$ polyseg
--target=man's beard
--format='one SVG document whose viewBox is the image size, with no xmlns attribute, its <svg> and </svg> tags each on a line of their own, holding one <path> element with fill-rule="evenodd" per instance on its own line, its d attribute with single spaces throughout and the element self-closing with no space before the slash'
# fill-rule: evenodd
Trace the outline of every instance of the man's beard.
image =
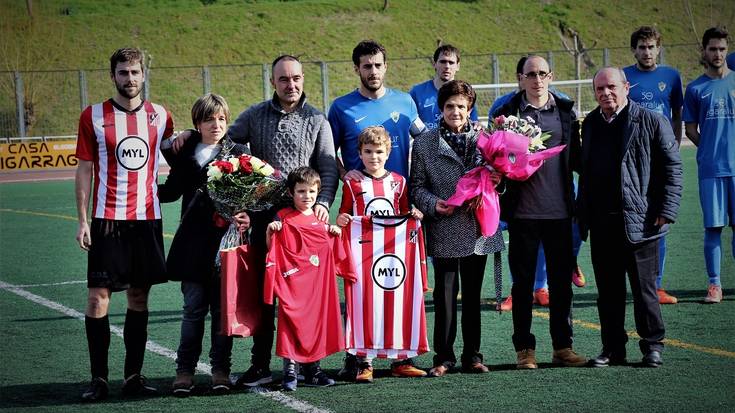
<svg viewBox="0 0 735 413">
<path fill-rule="evenodd" d="M 371 86 L 369 82 L 369 78 L 364 77 L 360 75 L 361 82 L 364 87 L 368 90 L 372 91 L 373 92 L 378 91 L 383 85 L 383 81 L 381 80 L 378 86 Z"/>
<path fill-rule="evenodd" d="M 132 94 L 125 88 L 125 85 L 122 85 L 116 82 L 116 88 L 119 94 L 124 97 L 128 99 L 133 99 L 137 97 L 140 93 L 142 88 L 138 86 Z"/>
<path fill-rule="evenodd" d="M 704 62 L 706 66 L 714 69 L 718 69 L 724 66 L 725 65 L 725 61 L 723 60 L 721 60 L 719 65 L 715 65 L 712 63 L 714 59 L 712 60 L 708 60 L 704 59 Z"/>
<path fill-rule="evenodd" d="M 656 65 L 656 63 L 655 58 L 650 65 L 640 61 L 638 61 L 638 65 L 642 68 L 647 69 L 651 69 L 655 67 Z"/>
</svg>

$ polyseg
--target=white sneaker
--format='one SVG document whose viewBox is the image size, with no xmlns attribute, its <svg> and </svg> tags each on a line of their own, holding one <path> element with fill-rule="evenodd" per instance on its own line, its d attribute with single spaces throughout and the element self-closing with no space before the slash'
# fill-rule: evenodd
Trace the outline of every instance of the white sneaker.
<svg viewBox="0 0 735 413">
<path fill-rule="evenodd" d="M 708 288 L 707 294 L 703 301 L 706 303 L 719 303 L 722 301 L 723 295 L 721 286 L 713 284 L 710 284 Z"/>
</svg>

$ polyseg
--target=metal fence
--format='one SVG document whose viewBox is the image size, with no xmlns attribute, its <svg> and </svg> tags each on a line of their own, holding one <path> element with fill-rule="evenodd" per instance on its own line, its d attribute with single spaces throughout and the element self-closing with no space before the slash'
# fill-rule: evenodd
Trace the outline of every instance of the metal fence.
<svg viewBox="0 0 735 413">
<path fill-rule="evenodd" d="M 108 71 L 104 69 L 74 70 L 0 72 L 0 138 L 15 137 L 65 135 L 76 133 L 79 112 L 89 104 L 107 99 L 113 91 Z M 226 97 L 234 114 L 272 95 L 269 64 L 158 67 L 148 68 L 144 92 L 146 97 L 165 106 L 173 113 L 179 130 L 190 126 L 190 108 L 196 98 L 210 91 Z M 513 89 L 516 83 L 515 68 L 518 58 L 531 53 L 542 55 L 548 60 L 557 80 L 572 80 L 589 79 L 599 67 L 610 65 L 625 66 L 634 62 L 628 47 L 587 50 L 584 55 L 559 50 L 535 52 L 506 52 L 490 54 L 463 55 L 458 77 L 473 84 L 497 86 L 478 89 L 477 107 L 481 115 L 486 114 L 495 98 Z M 351 61 L 304 62 L 305 90 L 311 104 L 326 112 L 332 100 L 354 89 L 358 83 Z M 405 91 L 413 85 L 432 77 L 431 56 L 423 57 L 390 59 L 386 85 Z M 668 45 L 659 56 L 660 62 L 671 65 L 679 70 L 685 83 L 702 74 L 697 44 Z M 590 87 L 561 85 L 560 90 L 578 100 L 580 111 L 589 111 L 594 105 Z"/>
</svg>

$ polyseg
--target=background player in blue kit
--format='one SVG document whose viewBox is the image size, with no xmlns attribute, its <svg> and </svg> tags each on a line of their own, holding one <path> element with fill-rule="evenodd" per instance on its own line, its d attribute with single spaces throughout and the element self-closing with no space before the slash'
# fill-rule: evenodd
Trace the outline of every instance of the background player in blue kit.
<svg viewBox="0 0 735 413">
<path fill-rule="evenodd" d="M 386 164 L 387 169 L 408 177 L 408 157 L 410 146 L 410 138 L 423 132 L 426 128 L 418 115 L 415 103 L 407 93 L 384 87 L 384 78 L 387 68 L 385 48 L 374 40 L 366 40 L 359 43 L 353 50 L 352 57 L 355 72 L 360 78 L 361 82 L 359 88 L 335 100 L 329 109 L 328 119 L 331 126 L 336 150 L 341 149 L 340 177 L 344 177 L 347 172 L 354 171 L 356 178 L 360 176 L 361 163 L 358 147 L 358 135 L 367 126 L 383 126 L 391 136 L 391 153 Z"/>
<path fill-rule="evenodd" d="M 435 71 L 435 76 L 431 79 L 419 84 L 415 85 L 410 89 L 409 94 L 416 104 L 419 116 L 428 129 L 434 129 L 439 126 L 439 121 L 442 116 L 442 112 L 437 103 L 437 96 L 439 88 L 446 83 L 455 79 L 456 74 L 460 68 L 460 50 L 453 46 L 448 44 L 438 47 L 434 52 L 432 65 Z M 469 117 L 472 122 L 478 122 L 478 117 L 476 107 L 473 107 Z"/>
<path fill-rule="evenodd" d="M 676 141 L 680 145 L 682 134 L 682 123 L 681 118 L 683 101 L 682 82 L 678 71 L 670 67 L 656 64 L 661 48 L 661 35 L 656 28 L 648 26 L 642 26 L 632 33 L 630 43 L 631 50 L 637 62 L 636 64 L 623 68 L 625 74 L 630 85 L 629 98 L 645 108 L 664 115 L 671 123 Z M 656 282 L 658 299 L 660 304 L 677 304 L 677 298 L 667 293 L 662 287 L 666 250 L 666 239 L 664 235 L 659 242 L 659 271 Z"/>
<path fill-rule="evenodd" d="M 353 50 L 352 57 L 355 73 L 360 77 L 360 86 L 354 91 L 336 99 L 331 105 L 328 116 L 334 138 L 335 150 L 341 150 L 341 160 L 336 160 L 342 180 L 354 179 L 359 180 L 364 176 L 360 170 L 364 167 L 360 158 L 358 135 L 366 128 L 372 126 L 382 126 L 391 137 L 391 150 L 384 168 L 408 178 L 408 159 L 412 138 L 425 131 L 426 127 L 418 116 L 415 103 L 407 93 L 384 87 L 384 79 L 387 68 L 385 47 L 372 40 L 363 40 Z M 412 365 L 411 359 L 392 364 L 391 370 L 394 376 L 407 377 L 424 376 L 426 373 Z M 339 373 L 339 379 L 355 381 L 358 371 L 357 360 L 354 355 L 346 354 L 344 367 Z"/>
<path fill-rule="evenodd" d="M 726 59 L 727 65 L 730 70 L 735 70 L 735 52 L 733 52 L 728 55 Z"/>
<path fill-rule="evenodd" d="M 722 299 L 722 290 L 720 282 L 721 256 L 721 233 L 725 224 L 735 229 L 735 73 L 727 68 L 725 61 L 728 44 L 728 33 L 724 28 L 714 27 L 705 31 L 702 42 L 702 59 L 707 67 L 705 73 L 687 86 L 685 95 L 683 116 L 687 136 L 697 147 L 697 157 L 700 201 L 702 209 L 705 230 L 704 241 L 704 250 L 705 262 L 709 280 L 709 287 L 704 303 L 719 303 Z M 735 236 L 732 243 L 732 253 L 735 258 Z"/>
</svg>

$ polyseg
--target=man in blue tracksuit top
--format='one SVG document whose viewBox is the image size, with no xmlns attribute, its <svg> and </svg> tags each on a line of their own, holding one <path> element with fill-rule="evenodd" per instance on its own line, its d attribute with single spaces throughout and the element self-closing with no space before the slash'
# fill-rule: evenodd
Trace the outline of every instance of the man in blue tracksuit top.
<svg viewBox="0 0 735 413">
<path fill-rule="evenodd" d="M 435 71 L 435 76 L 431 79 L 419 84 L 415 85 L 410 89 L 409 93 L 411 97 L 416 104 L 419 116 L 428 129 L 434 129 L 439 126 L 439 121 L 442 116 L 442 112 L 437 103 L 437 96 L 439 88 L 446 83 L 455 79 L 456 74 L 460 68 L 460 50 L 453 46 L 448 44 L 440 46 L 436 49 L 433 55 L 433 67 Z M 476 107 L 473 107 L 470 116 L 470 120 L 474 122 L 478 122 L 478 117 Z"/>
<path fill-rule="evenodd" d="M 666 66 L 657 64 L 657 58 L 661 49 L 661 34 L 654 27 L 642 26 L 632 33 L 630 41 L 631 50 L 637 62 L 636 64 L 623 68 L 625 74 L 630 85 L 629 98 L 645 108 L 664 115 L 671 123 L 673 132 L 677 143 L 681 144 L 682 130 L 682 123 L 681 118 L 683 101 L 682 84 L 681 77 L 676 69 Z M 667 293 L 662 287 L 666 250 L 666 237 L 661 237 L 659 243 L 659 272 L 656 282 L 658 299 L 660 304 L 677 304 L 677 298 Z"/>
</svg>

